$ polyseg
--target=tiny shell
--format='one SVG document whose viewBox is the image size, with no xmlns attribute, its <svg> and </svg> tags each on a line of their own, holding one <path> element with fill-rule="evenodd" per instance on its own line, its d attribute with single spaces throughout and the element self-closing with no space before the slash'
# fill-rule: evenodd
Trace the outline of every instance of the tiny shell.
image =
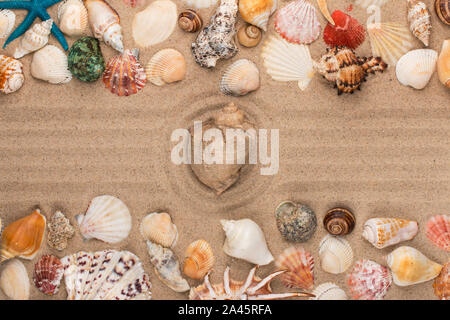
<svg viewBox="0 0 450 320">
<path fill-rule="evenodd" d="M 270 15 L 276 11 L 277 7 L 277 0 L 239 0 L 239 12 L 243 20 L 262 29 L 262 30 L 267 31 L 267 27 Z"/>
<path fill-rule="evenodd" d="M 60 283 L 64 274 L 64 268 L 60 260 L 56 257 L 52 255 L 43 255 L 38 261 L 35 265 L 34 270 L 33 277 L 33 281 L 35 285 L 39 290 L 45 294 L 52 296 L 58 292 Z"/>
<path fill-rule="evenodd" d="M 347 279 L 348 284 L 353 300 L 382 300 L 386 294 L 392 283 L 392 276 L 390 272 L 386 267 L 382 266 L 377 263 L 370 260 L 358 260 L 355 264 Z"/>
<path fill-rule="evenodd" d="M 162 86 L 166 84 L 175 82 L 180 81 L 184 79 L 186 74 L 186 63 L 185 59 L 182 54 L 178 51 L 174 49 L 164 49 L 159 51 L 152 57 L 147 65 L 146 64 L 145 71 L 147 76 L 147 80 L 154 84 L 158 86 Z"/>
<path fill-rule="evenodd" d="M 0 287 L 7 296 L 12 300 L 28 300 L 30 295 L 30 283 L 26 268 L 21 261 L 17 259 L 13 259 L 4 266 L 0 276 Z"/>
<path fill-rule="evenodd" d="M 352 232 L 355 225 L 355 217 L 351 211 L 347 209 L 343 208 L 335 208 L 328 211 L 323 221 L 325 228 L 330 234 L 335 235 L 344 235 L 348 234 Z"/>
<path fill-rule="evenodd" d="M 442 300 L 450 300 L 450 262 L 447 262 L 443 267 L 440 274 L 435 280 L 433 284 L 434 292 L 437 297 Z"/>
<path fill-rule="evenodd" d="M 313 290 L 312 294 L 316 296 L 309 299 L 312 300 L 348 300 L 348 298 L 344 290 L 343 291 L 340 287 L 333 283 L 329 282 L 320 285 Z"/>
<path fill-rule="evenodd" d="M 448 39 L 443 41 L 442 49 L 437 62 L 437 68 L 439 79 L 443 85 L 444 84 L 447 88 L 450 88 L 450 39 Z"/>
<path fill-rule="evenodd" d="M 4 55 L 0 55 L 0 92 L 7 94 L 12 93 L 20 89 L 24 83 L 23 66 L 21 62 L 13 58 Z"/>
<path fill-rule="evenodd" d="M 198 31 L 202 28 L 203 24 L 203 22 L 199 14 L 193 10 L 189 9 L 180 13 L 178 17 L 178 24 L 181 29 L 187 32 L 194 33 Z"/>
<path fill-rule="evenodd" d="M 43 80 L 48 82 L 52 84 L 62 84 L 70 82 L 72 79 L 72 75 L 68 68 L 68 60 L 66 54 L 57 47 L 52 45 L 48 45 L 33 54 L 33 59 L 31 65 L 31 73 L 34 78 Z"/>
<path fill-rule="evenodd" d="M 437 14 L 443 23 L 450 25 L 450 1 L 448 0 L 436 0 L 435 3 L 435 9 Z"/>
<path fill-rule="evenodd" d="M 108 243 L 117 243 L 127 238 L 131 228 L 131 215 L 126 205 L 118 198 L 108 195 L 102 195 L 94 198 L 90 203 L 85 214 L 76 216 L 82 236 L 86 239 L 90 239 L 95 238 Z"/>
<path fill-rule="evenodd" d="M 226 69 L 222 77 L 219 87 L 221 92 L 225 94 L 237 96 L 242 96 L 247 94 L 258 89 L 260 85 L 259 71 L 257 67 L 253 62 L 246 59 L 241 59 L 236 61 Z"/>
<path fill-rule="evenodd" d="M 16 15 L 15 15 L 13 11 L 5 9 L 0 9 L 0 39 L 2 39 L 9 35 L 13 28 L 15 24 Z"/>
<path fill-rule="evenodd" d="M 167 248 L 173 247 L 177 243 L 178 233 L 176 225 L 172 223 L 172 220 L 169 214 L 164 212 L 160 213 L 154 212 L 146 216 L 142 221 L 140 226 L 140 230 L 141 234 L 145 239 L 153 242 Z"/>
<path fill-rule="evenodd" d="M 72 238 L 74 234 L 74 229 L 70 223 L 69 219 L 67 219 L 61 211 L 56 211 L 53 215 L 49 222 L 48 227 L 49 232 L 47 238 L 47 244 L 51 247 L 59 251 L 63 250 L 67 247 L 68 243 L 68 239 Z"/>
<path fill-rule="evenodd" d="M 314 284 L 314 275 L 313 271 L 314 267 L 314 260 L 311 254 L 302 248 L 291 247 L 284 250 L 282 254 L 278 258 L 276 262 L 276 267 L 280 270 L 288 270 L 279 277 L 281 281 L 287 288 L 299 288 L 308 290 L 313 288 Z"/>
<path fill-rule="evenodd" d="M 196 9 L 202 9 L 211 7 L 216 5 L 218 1 L 219 0 L 183 0 L 189 7 L 193 7 Z"/>
<path fill-rule="evenodd" d="M 286 240 L 294 242 L 307 242 L 313 235 L 317 226 L 317 221 L 316 216 L 313 210 L 307 206 L 302 204 L 298 204 L 290 201 L 284 201 L 278 205 L 275 211 L 276 222 L 279 231 Z"/>
<path fill-rule="evenodd" d="M 440 216 L 435 216 L 428 220 L 426 228 L 426 235 L 429 240 L 435 245 L 441 249 L 450 252 L 450 216 L 446 215 L 438 215 Z"/>
<path fill-rule="evenodd" d="M 14 58 L 18 59 L 30 53 L 38 50 L 44 47 L 48 43 L 49 35 L 51 31 L 53 23 L 53 20 L 49 19 L 38 24 L 33 25 L 23 36 L 14 54 Z"/>
<path fill-rule="evenodd" d="M 205 240 L 197 240 L 190 244 L 187 248 L 185 253 L 185 257 L 183 269 L 184 274 L 193 279 L 202 279 L 211 269 L 215 261 L 213 251 L 209 243 Z"/>
<path fill-rule="evenodd" d="M 426 46 L 428 46 L 431 32 L 431 17 L 425 3 L 420 1 L 414 0 L 407 0 L 408 4 L 408 20 L 410 24 L 410 29 L 414 36 L 420 40 Z"/>
<path fill-rule="evenodd" d="M 404 85 L 412 87 L 419 90 L 425 88 L 429 82 L 436 68 L 436 64 L 438 56 L 437 52 L 431 49 L 416 49 L 409 52 L 402 56 L 397 63 L 396 70 L 396 75 L 399 82 Z"/>
<path fill-rule="evenodd" d="M 84 35 L 88 33 L 88 15 L 87 10 L 82 1 L 83 0 L 64 0 L 59 4 L 58 9 L 58 15 L 59 27 L 62 32 L 70 36 L 79 36 Z"/>
<path fill-rule="evenodd" d="M 262 37 L 262 33 L 260 29 L 258 27 L 248 24 L 246 24 L 239 29 L 237 33 L 237 38 L 240 44 L 246 47 L 254 47 L 258 45 Z"/>
<path fill-rule="evenodd" d="M 326 235 L 322 240 L 319 245 L 319 255 L 321 264 L 321 268 L 325 271 L 329 273 L 335 274 L 339 274 L 344 272 L 352 265 L 353 259 L 353 251 L 348 241 L 340 237 L 330 235 Z"/>
<path fill-rule="evenodd" d="M 365 222 L 362 236 L 377 248 L 380 249 L 405 241 L 413 239 L 418 234 L 418 223 L 415 221 L 393 218 L 372 218 Z"/>
</svg>

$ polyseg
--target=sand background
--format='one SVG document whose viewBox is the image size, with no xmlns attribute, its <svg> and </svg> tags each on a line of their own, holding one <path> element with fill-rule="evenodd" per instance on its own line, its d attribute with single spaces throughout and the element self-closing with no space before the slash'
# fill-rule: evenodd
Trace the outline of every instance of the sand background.
<svg viewBox="0 0 450 320">
<path fill-rule="evenodd" d="M 97 240 L 83 241 L 78 230 L 65 251 L 58 252 L 43 244 L 40 254 L 51 253 L 60 257 L 82 250 L 98 250 L 113 248 L 132 251 L 140 257 L 153 282 L 153 299 L 185 299 L 188 295 L 173 292 L 157 278 L 150 263 L 145 244 L 138 230 L 142 218 L 152 211 L 168 211 L 179 229 L 179 240 L 173 251 L 181 258 L 187 245 L 196 239 L 205 238 L 213 247 L 216 258 L 212 280 L 221 281 L 225 266 L 230 266 L 233 279 L 243 279 L 252 266 L 246 262 L 228 257 L 222 250 L 224 235 L 218 220 L 251 218 L 262 227 L 273 255 L 277 256 L 291 244 L 283 240 L 275 225 L 274 208 L 285 199 L 308 204 L 316 213 L 319 225 L 312 239 L 302 245 L 316 258 L 315 285 L 332 280 L 348 292 L 344 274 L 332 275 L 321 271 L 318 258 L 318 244 L 327 233 L 321 223 L 327 210 L 336 206 L 346 206 L 356 214 L 356 229 L 347 237 L 354 250 L 355 260 L 365 258 L 384 264 L 383 257 L 396 247 L 378 250 L 361 237 L 363 223 L 370 217 L 387 216 L 418 220 L 421 230 L 414 240 L 404 243 L 420 250 L 430 258 L 443 264 L 450 256 L 432 245 L 425 236 L 425 223 L 432 215 L 447 214 L 450 206 L 450 133 L 449 90 L 442 85 L 435 73 L 426 89 L 419 91 L 399 85 L 392 67 L 382 74 L 371 76 L 357 94 L 338 96 L 333 86 L 317 75 L 307 90 L 301 93 L 295 82 L 283 83 L 274 81 L 266 74 L 260 55 L 262 45 L 251 49 L 242 47 L 233 59 L 219 62 L 214 70 L 201 69 L 193 60 L 189 45 L 197 35 L 185 33 L 177 27 L 171 37 L 163 43 L 141 51 L 141 60 L 144 64 L 161 48 L 174 48 L 184 53 L 188 68 L 186 80 L 159 88 L 149 83 L 139 94 L 129 97 L 117 97 L 106 90 L 101 81 L 89 84 L 74 79 L 67 85 L 52 85 L 32 78 L 29 70 L 32 54 L 23 58 L 26 80 L 22 89 L 14 94 L 0 95 L 0 215 L 5 225 L 28 214 L 38 205 L 48 218 L 57 210 L 62 210 L 75 226 L 74 216 L 85 211 L 90 200 L 97 195 L 108 194 L 117 196 L 127 204 L 133 216 L 133 228 L 129 238 L 115 246 Z M 280 129 L 280 171 L 274 176 L 260 177 L 258 168 L 250 169 L 234 187 L 219 197 L 198 182 L 187 167 L 173 165 L 170 160 L 170 136 L 173 129 L 190 127 L 195 119 L 202 119 L 229 101 L 236 102 L 261 128 Z M 257 64 L 261 73 L 261 89 L 247 96 L 238 98 L 224 96 L 218 89 L 219 80 L 226 67 L 239 58 L 249 58 Z M 407 287 L 392 286 L 385 299 L 435 299 L 431 282 Z M 121 17 L 125 47 L 132 48 L 131 27 L 133 16 L 143 8 L 130 9 L 120 0 L 109 0 Z M 406 22 L 406 1 L 394 0 L 382 7 L 382 20 Z M 439 21 L 433 9 L 432 14 L 433 29 L 430 48 L 440 51 L 443 39 L 450 37 L 450 28 Z M 318 59 L 326 47 L 321 37 L 311 45 L 311 55 Z M 336 9 L 345 11 L 352 1 L 334 0 L 328 3 L 331 12 Z M 362 8 L 355 6 L 350 14 L 365 23 L 367 15 Z M 361 57 L 371 55 L 370 43 L 367 39 L 357 52 Z M 102 44 L 105 61 L 116 54 L 113 50 Z M 31 286 L 33 299 L 50 299 Z M 12 56 L 18 40 L 0 52 Z M 198 10 L 207 24 L 213 10 Z M 286 291 L 278 279 L 272 284 L 275 292 Z M 273 263 L 258 271 L 261 276 L 274 269 Z M 263 40 L 273 33 L 273 16 Z M 66 295 L 63 284 L 59 294 L 51 299 L 64 299 Z M 30 276 L 35 261 L 24 261 Z M 175 0 L 179 12 L 188 7 L 181 1 Z M 18 25 L 26 13 L 16 10 Z M 49 12 L 56 18 L 56 5 Z M 425 0 L 430 10 L 434 1 Z M 325 28 L 325 19 L 320 15 L 321 25 Z M 52 36 L 49 43 L 59 45 Z M 189 280 L 192 286 L 200 283 Z M 0 300 L 6 297 L 0 291 Z M 423 47 L 416 41 L 416 48 Z M 288 1 L 280 1 L 280 7 Z M 70 45 L 76 39 L 68 39 Z"/>
</svg>

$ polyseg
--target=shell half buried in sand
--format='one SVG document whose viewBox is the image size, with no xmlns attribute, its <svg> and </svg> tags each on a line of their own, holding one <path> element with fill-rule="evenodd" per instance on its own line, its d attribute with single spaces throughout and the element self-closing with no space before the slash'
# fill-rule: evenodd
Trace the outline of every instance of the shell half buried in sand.
<svg viewBox="0 0 450 320">
<path fill-rule="evenodd" d="M 157 52 L 150 60 L 147 64 L 145 68 L 147 79 L 149 81 L 153 84 L 159 86 L 183 80 L 186 74 L 186 62 L 184 56 L 178 51 L 174 49 L 164 49 Z"/>
<path fill-rule="evenodd" d="M 228 95 L 241 96 L 245 95 L 249 93 L 258 89 L 260 85 L 259 71 L 256 65 L 252 61 L 245 59 L 241 59 L 236 61 L 226 69 L 222 77 L 219 87 L 221 92 Z"/>
</svg>

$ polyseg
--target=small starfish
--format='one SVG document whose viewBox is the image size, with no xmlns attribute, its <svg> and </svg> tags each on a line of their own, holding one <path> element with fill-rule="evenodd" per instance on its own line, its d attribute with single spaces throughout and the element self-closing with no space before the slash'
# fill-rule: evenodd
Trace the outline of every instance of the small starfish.
<svg viewBox="0 0 450 320">
<path fill-rule="evenodd" d="M 28 14 L 24 20 L 14 31 L 8 38 L 5 43 L 3 47 L 4 49 L 11 42 L 16 39 L 27 31 L 27 30 L 38 16 L 43 22 L 51 18 L 46 9 L 63 0 L 13 0 L 11 1 L 0 1 L 0 9 L 20 9 L 27 10 Z M 51 29 L 53 34 L 57 39 L 65 50 L 68 50 L 68 45 L 64 36 L 58 27 L 54 23 Z"/>
</svg>

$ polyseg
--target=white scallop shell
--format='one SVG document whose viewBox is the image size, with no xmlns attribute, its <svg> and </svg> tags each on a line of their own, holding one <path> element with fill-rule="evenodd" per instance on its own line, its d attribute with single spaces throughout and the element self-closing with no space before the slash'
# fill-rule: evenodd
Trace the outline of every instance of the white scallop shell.
<svg viewBox="0 0 450 320">
<path fill-rule="evenodd" d="M 142 221 L 140 226 L 140 230 L 141 234 L 145 239 L 160 245 L 168 248 L 172 247 L 176 244 L 178 237 L 178 233 L 176 225 L 172 223 L 171 216 L 167 213 L 163 212 L 161 213 L 155 212 L 147 215 Z"/>
<path fill-rule="evenodd" d="M 174 49 L 164 49 L 157 52 L 150 60 L 145 69 L 147 77 L 147 80 L 156 85 L 161 86 L 170 83 L 183 80 L 185 76 L 186 72 L 186 63 L 184 58 L 182 54 L 178 51 Z"/>
<path fill-rule="evenodd" d="M 0 9 L 0 39 L 2 39 L 9 35 L 13 28 L 15 24 L 15 20 L 16 16 L 13 11 L 5 9 Z"/>
<path fill-rule="evenodd" d="M 0 278 L 0 288 L 2 289 L 6 296 L 13 300 L 28 300 L 30 295 L 30 281 L 25 267 L 21 261 L 17 259 L 14 259 L 7 262 L 3 268 Z"/>
<path fill-rule="evenodd" d="M 333 235 L 328 235 L 324 237 L 319 245 L 319 253 L 321 268 L 328 273 L 337 274 L 345 272 L 352 264 L 353 260 L 353 251 L 348 241 L 341 237 L 331 236 Z"/>
<path fill-rule="evenodd" d="M 260 85 L 259 71 L 257 67 L 253 62 L 246 59 L 240 59 L 235 62 L 226 69 L 222 77 L 219 87 L 222 92 L 229 95 L 242 96 L 247 94 L 258 89 Z"/>
<path fill-rule="evenodd" d="M 62 32 L 70 36 L 80 36 L 88 33 L 88 14 L 86 8 L 81 0 L 65 0 L 59 4 L 58 9 L 58 15 L 59 27 Z"/>
<path fill-rule="evenodd" d="M 355 3 L 360 6 L 364 8 L 367 8 L 373 5 L 380 7 L 390 1 L 388 0 L 356 0 Z"/>
<path fill-rule="evenodd" d="M 134 40 L 138 46 L 146 48 L 150 46 L 155 45 L 164 41 L 172 34 L 176 26 L 178 18 L 176 5 L 171 0 L 158 0 L 153 2 L 142 11 L 136 14 L 133 20 L 132 27 L 132 35 Z"/>
<path fill-rule="evenodd" d="M 127 238 L 131 228 L 131 215 L 126 205 L 118 198 L 108 195 L 103 195 L 95 198 L 91 201 L 85 215 L 79 215 L 76 217 L 81 233 L 85 239 L 90 239 L 95 238 L 110 243 L 117 243 Z"/>
<path fill-rule="evenodd" d="M 36 51 L 44 47 L 48 42 L 49 36 L 53 23 L 53 19 L 49 19 L 40 23 L 36 24 L 25 33 L 20 42 L 14 54 L 14 58 L 18 59 L 24 56 L 29 53 Z"/>
<path fill-rule="evenodd" d="M 72 75 L 68 68 L 68 61 L 67 57 L 64 52 L 57 47 L 52 45 L 48 45 L 33 54 L 33 59 L 31 65 L 31 73 L 34 78 L 44 80 L 50 83 L 55 84 L 60 84 L 67 83 L 72 80 Z"/>
<path fill-rule="evenodd" d="M 427 49 L 417 49 L 409 52 L 402 56 L 397 63 L 396 70 L 396 75 L 399 82 L 406 86 L 410 86 L 416 89 L 423 89 L 427 85 L 435 71 L 438 54 L 435 50 Z"/>
<path fill-rule="evenodd" d="M 183 0 L 183 1 L 187 6 L 191 8 L 198 9 L 208 8 L 216 5 L 218 1 L 219 0 Z"/>
<path fill-rule="evenodd" d="M 313 63 L 308 46 L 295 44 L 290 43 L 283 39 L 272 37 L 266 41 L 262 50 L 262 55 L 267 72 L 275 81 L 297 81 L 300 89 L 305 90 L 308 86 L 315 72 L 313 67 Z"/>
<path fill-rule="evenodd" d="M 348 298 L 344 290 L 343 291 L 340 287 L 333 283 L 329 282 L 321 284 L 311 292 L 316 296 L 309 299 L 311 300 L 348 300 Z"/>
</svg>

